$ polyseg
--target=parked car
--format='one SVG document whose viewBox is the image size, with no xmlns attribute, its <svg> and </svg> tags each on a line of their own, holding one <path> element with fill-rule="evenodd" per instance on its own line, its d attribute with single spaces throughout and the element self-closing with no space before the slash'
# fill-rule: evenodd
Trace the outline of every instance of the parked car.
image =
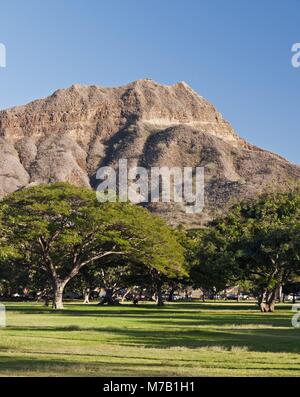
<svg viewBox="0 0 300 397">
<path fill-rule="evenodd" d="M 181 301 L 185 299 L 185 297 L 183 296 L 178 295 L 180 294 L 174 294 L 173 296 L 173 300 L 176 301 Z"/>
<path fill-rule="evenodd" d="M 82 299 L 82 294 L 79 294 L 75 292 L 65 292 L 67 293 L 63 293 L 65 294 L 63 295 L 65 299 Z"/>
<path fill-rule="evenodd" d="M 227 294 L 226 297 L 227 300 L 237 300 L 237 295 L 235 294 Z"/>
<path fill-rule="evenodd" d="M 293 302 L 294 298 L 295 298 L 295 301 L 298 302 L 300 301 L 300 294 L 295 294 L 295 296 L 293 294 L 289 294 L 285 299 L 290 302 Z"/>
</svg>

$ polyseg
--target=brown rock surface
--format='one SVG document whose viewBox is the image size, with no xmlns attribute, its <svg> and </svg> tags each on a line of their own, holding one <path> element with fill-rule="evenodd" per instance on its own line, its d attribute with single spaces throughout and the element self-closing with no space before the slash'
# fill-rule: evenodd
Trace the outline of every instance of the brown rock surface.
<svg viewBox="0 0 300 397">
<path fill-rule="evenodd" d="M 239 137 L 231 126 L 210 103 L 198 95 L 184 82 L 169 86 L 158 84 L 151 80 L 140 80 L 124 86 L 116 88 L 105 88 L 75 85 L 67 89 L 58 90 L 47 98 L 34 101 L 27 105 L 5 110 L 0 112 L 0 197 L 30 184 L 66 181 L 77 185 L 96 187 L 95 172 L 100 166 L 109 165 L 116 166 L 118 159 L 127 158 L 130 164 L 146 166 L 205 166 L 206 198 L 204 213 L 199 215 L 187 215 L 182 204 L 154 204 L 149 207 L 163 216 L 172 224 L 184 223 L 190 226 L 199 226 L 216 211 L 224 211 L 232 201 L 253 196 L 270 188 L 288 188 L 300 179 L 300 167 L 292 164 L 278 155 L 263 150 L 249 144 Z"/>
</svg>

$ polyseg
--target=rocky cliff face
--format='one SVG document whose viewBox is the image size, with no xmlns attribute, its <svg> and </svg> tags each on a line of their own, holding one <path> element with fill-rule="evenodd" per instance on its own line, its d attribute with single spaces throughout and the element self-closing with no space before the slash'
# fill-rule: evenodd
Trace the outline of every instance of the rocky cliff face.
<svg viewBox="0 0 300 397">
<path fill-rule="evenodd" d="M 194 215 L 187 214 L 182 204 L 153 204 L 148 207 L 163 216 L 172 224 L 184 223 L 190 226 L 199 226 L 217 211 L 223 211 L 235 200 L 253 196 L 269 188 L 288 188 L 300 178 L 300 168 L 277 155 L 263 150 L 249 144 L 241 139 L 210 103 L 198 95 L 184 82 L 170 86 L 160 85 L 151 80 L 140 80 L 119 88 L 105 88 L 75 85 L 69 88 L 56 91 L 48 98 L 35 101 L 27 105 L 6 110 L 0 112 L 0 197 L 24 187 L 39 183 L 50 183 L 56 181 L 67 181 L 73 184 L 96 188 L 95 173 L 100 166 L 110 165 L 117 167 L 118 159 L 127 158 L 129 165 L 156 166 L 205 167 L 205 213 Z"/>
</svg>

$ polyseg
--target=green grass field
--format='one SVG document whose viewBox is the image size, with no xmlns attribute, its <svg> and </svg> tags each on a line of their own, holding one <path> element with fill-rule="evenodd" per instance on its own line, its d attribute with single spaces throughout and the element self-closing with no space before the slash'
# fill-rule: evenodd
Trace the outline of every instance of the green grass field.
<svg viewBox="0 0 300 397">
<path fill-rule="evenodd" d="M 151 304 L 147 304 L 136 307 L 128 304 L 116 307 L 106 307 L 93 305 L 68 304 L 63 312 L 55 312 L 39 304 L 25 303 L 7 303 L 7 328 L 0 330 L 0 376 L 178 376 L 300 376 L 300 330 L 291 327 L 291 305 L 280 305 L 275 313 L 261 314 L 254 303 L 177 303 L 158 308 Z"/>
</svg>

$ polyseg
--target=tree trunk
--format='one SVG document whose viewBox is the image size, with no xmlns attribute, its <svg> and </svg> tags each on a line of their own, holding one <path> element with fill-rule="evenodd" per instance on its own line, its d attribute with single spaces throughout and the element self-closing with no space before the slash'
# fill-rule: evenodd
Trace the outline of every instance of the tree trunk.
<svg viewBox="0 0 300 397">
<path fill-rule="evenodd" d="M 124 303 L 126 299 L 126 298 L 131 291 L 130 287 L 129 289 L 127 289 L 125 293 L 122 297 L 122 298 L 121 302 Z"/>
<path fill-rule="evenodd" d="M 162 294 L 161 285 L 157 285 L 157 295 L 156 300 L 157 306 L 163 306 L 164 304 Z"/>
<path fill-rule="evenodd" d="M 40 295 L 37 296 L 37 301 L 43 300 L 44 302 L 44 306 L 47 307 L 49 306 L 50 299 L 49 296 L 49 292 L 47 288 L 46 288 L 42 291 L 41 291 Z"/>
<path fill-rule="evenodd" d="M 276 287 L 269 293 L 266 292 L 268 291 L 265 291 L 260 294 L 258 298 L 258 303 L 260 307 L 261 312 L 274 312 L 275 308 L 276 298 L 278 290 L 278 287 Z"/>
<path fill-rule="evenodd" d="M 269 312 L 274 312 L 275 310 L 275 303 L 276 301 L 277 300 L 273 299 L 268 302 Z"/>
<path fill-rule="evenodd" d="M 84 290 L 84 304 L 89 304 L 90 302 L 90 290 L 91 289 L 87 288 Z"/>
<path fill-rule="evenodd" d="M 266 293 L 266 291 L 264 291 L 260 293 L 258 297 L 258 304 L 260 308 L 261 312 L 267 312 L 268 310 L 266 303 L 264 301 Z"/>
<path fill-rule="evenodd" d="M 105 288 L 106 294 L 106 302 L 108 305 L 112 305 L 114 304 L 113 293 L 112 289 L 108 288 L 106 290 Z"/>
<path fill-rule="evenodd" d="M 63 303 L 63 293 L 66 283 L 62 282 L 56 281 L 54 286 L 53 297 L 53 308 L 56 309 L 62 309 L 64 308 Z"/>
<path fill-rule="evenodd" d="M 44 303 L 45 307 L 48 307 L 49 305 L 49 297 L 47 293 L 44 298 Z"/>
<path fill-rule="evenodd" d="M 283 303 L 283 296 L 282 285 L 279 285 L 278 288 L 278 299 L 280 303 Z"/>
<path fill-rule="evenodd" d="M 173 301 L 175 289 L 173 288 L 172 287 L 169 291 L 168 302 L 172 302 Z"/>
<path fill-rule="evenodd" d="M 275 310 L 275 306 L 276 298 L 278 294 L 278 286 L 272 290 L 267 299 L 267 303 L 269 310 L 269 312 L 273 312 Z"/>
</svg>

